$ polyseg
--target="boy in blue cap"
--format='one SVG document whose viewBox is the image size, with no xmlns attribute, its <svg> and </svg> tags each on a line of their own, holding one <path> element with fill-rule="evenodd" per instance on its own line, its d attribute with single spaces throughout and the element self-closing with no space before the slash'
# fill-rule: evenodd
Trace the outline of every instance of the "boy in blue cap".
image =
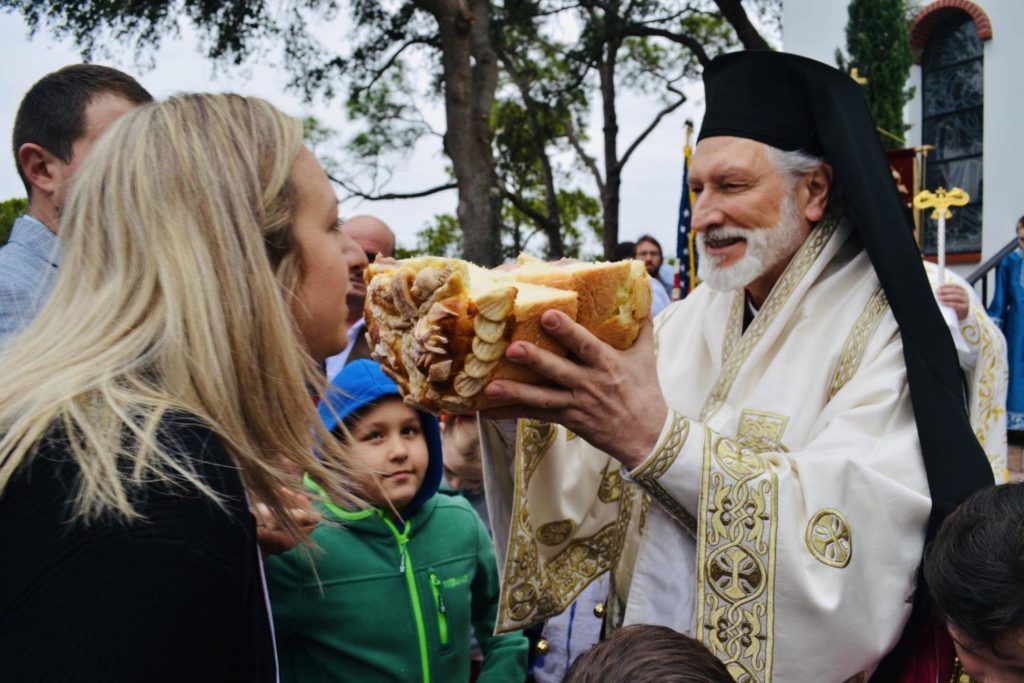
<svg viewBox="0 0 1024 683">
<path fill-rule="evenodd" d="M 323 497 L 320 510 L 326 519 L 311 534 L 319 550 L 296 549 L 267 559 L 267 573 L 278 646 L 282 681 L 468 681 L 470 676 L 470 640 L 474 632 L 485 655 L 478 682 L 506 683 L 525 680 L 527 641 L 520 633 L 493 636 L 499 590 L 494 554 L 487 531 L 469 504 L 460 497 L 436 496 L 443 470 L 441 442 L 437 419 L 404 404 L 395 385 L 374 361 L 360 360 L 345 367 L 332 383 L 336 389 L 320 411 L 327 427 L 348 443 L 351 453 L 365 461 L 371 474 L 358 487 L 373 507 L 362 511 L 343 510 Z M 322 496 L 322 491 L 307 476 L 307 486 Z"/>
</svg>

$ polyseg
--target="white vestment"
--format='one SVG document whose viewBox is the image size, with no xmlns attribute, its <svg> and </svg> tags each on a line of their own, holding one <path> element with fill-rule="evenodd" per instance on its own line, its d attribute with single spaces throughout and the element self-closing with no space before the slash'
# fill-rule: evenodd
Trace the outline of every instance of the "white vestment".
<svg viewBox="0 0 1024 683">
<path fill-rule="evenodd" d="M 967 317 L 961 321 L 956 319 L 956 313 L 949 309 L 943 313 L 954 340 L 966 383 L 971 426 L 992 467 L 997 484 L 1008 482 L 1007 457 L 1007 429 L 1006 402 L 1009 379 L 1006 340 L 1001 330 L 989 316 L 977 292 L 961 277 L 947 268 L 944 272 L 944 284 L 955 284 L 969 293 L 970 303 Z M 938 289 L 936 264 L 925 261 L 924 265 L 932 289 Z"/>
<path fill-rule="evenodd" d="M 837 683 L 872 671 L 897 641 L 910 610 L 931 505 L 911 404 L 899 331 L 868 258 L 850 227 L 824 223 L 815 228 L 744 332 L 744 292 L 717 292 L 703 285 L 655 319 L 659 381 L 670 411 L 655 449 L 642 464 L 626 475 L 614 460 L 561 427 L 520 419 L 513 450 L 494 422 L 483 422 L 487 496 L 504 575 L 498 630 L 516 629 L 561 611 L 594 577 L 612 569 L 611 611 L 625 603 L 624 623 L 661 624 L 696 637 L 724 662 L 738 681 Z M 630 425 L 621 425 L 622 438 L 629 438 Z"/>
</svg>

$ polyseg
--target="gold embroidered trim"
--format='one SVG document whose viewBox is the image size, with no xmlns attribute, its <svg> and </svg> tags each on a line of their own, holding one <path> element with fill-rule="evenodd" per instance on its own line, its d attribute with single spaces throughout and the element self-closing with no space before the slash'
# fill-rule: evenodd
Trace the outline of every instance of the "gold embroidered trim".
<svg viewBox="0 0 1024 683">
<path fill-rule="evenodd" d="M 531 419 L 521 419 L 519 423 L 519 434 L 517 440 L 522 456 L 523 482 L 524 486 L 528 484 L 540 463 L 557 438 L 557 427 L 549 423 Z"/>
<path fill-rule="evenodd" d="M 770 452 L 789 452 L 783 444 L 783 438 L 788 424 L 789 418 L 783 415 L 767 412 L 745 409 L 741 413 L 738 423 L 737 434 L 737 441 L 743 446 L 759 453 Z"/>
<path fill-rule="evenodd" d="M 699 421 L 704 422 L 721 407 L 729 393 L 743 363 L 773 323 L 799 283 L 811 268 L 839 226 L 838 220 L 830 219 L 815 227 L 796 253 L 749 327 L 741 336 L 736 346 L 728 356 L 723 356 L 723 368 L 703 407 Z M 730 330 L 734 328 L 730 319 Z M 737 295 L 742 297 L 742 291 Z"/>
<path fill-rule="evenodd" d="M 977 398 L 971 415 L 976 435 L 992 466 L 998 483 L 1004 483 L 1008 476 L 1005 458 L 1006 447 L 1005 410 L 1004 400 L 1000 400 L 998 387 L 1008 384 L 1008 370 L 1005 360 L 1006 356 L 1005 343 L 1001 344 L 986 313 L 972 305 L 970 309 L 970 316 L 961 325 L 961 330 L 967 342 L 979 351 L 975 371 L 977 375 Z"/>
<path fill-rule="evenodd" d="M 743 333 L 743 324 L 746 301 L 745 289 L 740 289 L 734 294 L 729 316 L 727 320 L 726 331 L 723 341 L 722 360 L 723 364 L 731 356 L 737 345 Z"/>
<path fill-rule="evenodd" d="M 598 498 L 601 502 L 608 503 L 612 503 L 620 499 L 622 492 L 622 488 L 623 482 L 619 466 L 617 461 L 612 460 L 606 467 L 599 485 L 598 494 Z"/>
<path fill-rule="evenodd" d="M 833 375 L 828 385 L 827 400 L 831 400 L 846 384 L 856 373 L 860 366 L 867 346 L 881 319 L 889 308 L 887 297 L 880 285 L 872 295 L 851 330 L 845 342 Z"/>
<path fill-rule="evenodd" d="M 535 536 L 525 498 L 526 485 L 557 438 L 557 428 L 547 423 L 525 419 L 518 422 L 516 453 L 516 495 L 513 502 L 510 535 L 500 599 L 501 610 L 496 632 L 507 632 L 544 619 L 564 611 L 584 588 L 599 575 L 609 569 L 616 550 L 616 522 L 609 523 L 590 537 L 575 539 L 552 559 L 542 564 L 536 543 L 543 535 L 547 541 L 556 540 L 565 531 L 564 522 L 573 523 L 569 520 L 543 525 Z M 571 531 L 560 540 L 568 540 Z"/>
<path fill-rule="evenodd" d="M 659 503 L 665 511 L 686 529 L 691 534 L 696 535 L 697 524 L 695 518 L 665 490 L 658 480 L 669 469 L 683 448 L 689 433 L 690 421 L 674 411 L 669 411 L 672 421 L 667 435 L 655 450 L 651 457 L 634 470 L 631 475 L 634 481 Z M 646 521 L 646 511 L 642 511 L 642 522 Z"/>
<path fill-rule="evenodd" d="M 776 534 L 778 498 L 777 476 L 757 454 L 733 440 L 716 434 L 706 427 L 702 468 L 701 509 L 707 512 L 698 520 L 698 557 L 697 636 L 726 666 L 736 680 L 770 683 L 772 673 Z"/>
<path fill-rule="evenodd" d="M 852 532 L 845 517 L 837 510 L 826 508 L 816 512 L 808 523 L 805 536 L 805 542 L 812 556 L 825 565 L 837 568 L 846 568 L 852 559 Z"/>
<path fill-rule="evenodd" d="M 675 411 L 670 409 L 669 413 L 671 424 L 665 438 L 656 447 L 652 455 L 640 465 L 634 469 L 631 476 L 635 480 L 648 479 L 658 479 L 668 470 L 680 452 L 689 432 L 690 421 Z"/>
<path fill-rule="evenodd" d="M 538 541 L 546 545 L 553 546 L 562 545 L 572 534 L 576 528 L 575 522 L 569 519 L 565 519 L 544 524 L 537 529 L 535 536 Z"/>
</svg>

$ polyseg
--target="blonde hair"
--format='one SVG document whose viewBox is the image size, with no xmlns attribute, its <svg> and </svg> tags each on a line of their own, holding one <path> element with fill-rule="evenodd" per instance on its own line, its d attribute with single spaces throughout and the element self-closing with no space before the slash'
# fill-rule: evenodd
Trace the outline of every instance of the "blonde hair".
<svg viewBox="0 0 1024 683">
<path fill-rule="evenodd" d="M 476 416 L 473 413 L 469 415 L 448 415 L 444 422 L 444 427 L 441 433 L 443 452 L 458 454 L 467 463 L 478 463 L 481 458 L 481 450 L 480 439 Z"/>
<path fill-rule="evenodd" d="M 184 458 L 156 441 L 162 418 L 183 413 L 210 428 L 234 456 L 250 495 L 271 506 L 288 532 L 299 535 L 278 492 L 283 485 L 302 490 L 296 472 L 308 471 L 334 501 L 356 508 L 361 504 L 350 487 L 352 468 L 342 446 L 323 429 L 310 392 L 323 391 L 324 379 L 304 347 L 287 303 L 303 269 L 290 231 L 295 199 L 288 179 L 302 144 L 302 125 L 263 100 L 232 95 L 188 94 L 140 107 L 121 118 L 98 144 L 76 179 L 61 226 L 62 262 L 52 295 L 36 320 L 0 356 L 0 495 L 16 471 L 33 457 L 37 444 L 53 431 L 68 440 L 70 454 L 81 471 L 74 512 L 87 521 L 107 512 L 135 518 L 130 491 L 148 481 L 187 481 L 216 500 L 217 496 Z"/>
</svg>

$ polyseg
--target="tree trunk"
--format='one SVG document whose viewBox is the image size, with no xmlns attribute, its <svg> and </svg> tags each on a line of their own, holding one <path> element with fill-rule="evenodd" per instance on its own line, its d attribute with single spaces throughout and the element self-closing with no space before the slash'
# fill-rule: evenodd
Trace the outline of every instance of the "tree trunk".
<svg viewBox="0 0 1024 683">
<path fill-rule="evenodd" d="M 497 84 L 498 68 L 490 37 L 490 3 L 486 0 L 417 0 L 416 4 L 434 16 L 438 24 L 442 57 L 447 129 L 444 138 L 444 150 L 451 160 L 458 187 L 457 217 L 463 232 L 464 258 L 485 266 L 496 266 L 501 259 L 500 230 L 501 195 L 498 187 L 492 149 L 493 133 L 490 118 Z"/>
<path fill-rule="evenodd" d="M 605 182 L 601 192 L 604 238 L 604 254 L 606 259 L 611 259 L 619 240 L 619 220 L 621 177 L 621 165 L 618 158 L 617 145 L 618 126 L 617 122 L 615 72 L 618 50 L 621 45 L 621 38 L 610 36 L 605 48 L 604 58 L 599 67 L 599 73 L 604 125 L 603 130 Z M 611 31 L 617 31 L 617 27 L 607 27 Z M 606 14 L 606 22 L 611 18 Z"/>
</svg>

